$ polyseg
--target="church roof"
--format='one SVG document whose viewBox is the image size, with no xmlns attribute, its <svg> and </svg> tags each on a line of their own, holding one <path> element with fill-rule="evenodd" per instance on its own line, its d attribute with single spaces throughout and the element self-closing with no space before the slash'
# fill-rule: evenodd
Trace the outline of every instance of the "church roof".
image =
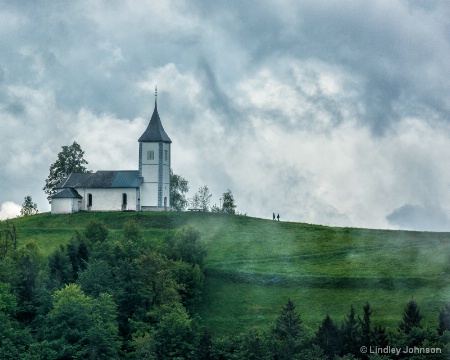
<svg viewBox="0 0 450 360">
<path fill-rule="evenodd" d="M 81 199 L 82 197 L 75 189 L 71 188 L 66 188 L 61 191 L 51 196 L 52 199 L 61 198 L 77 198 Z"/>
<path fill-rule="evenodd" d="M 131 170 L 127 171 L 98 171 L 95 173 L 72 173 L 66 178 L 61 181 L 57 186 L 57 188 L 128 188 L 136 188 L 140 186 L 143 181 L 142 177 L 139 176 L 139 172 L 136 170 Z"/>
<path fill-rule="evenodd" d="M 141 136 L 138 141 L 141 142 L 159 142 L 170 143 L 172 142 L 164 130 L 157 109 L 157 104 L 155 99 L 155 107 L 149 124 L 146 130 Z"/>
</svg>

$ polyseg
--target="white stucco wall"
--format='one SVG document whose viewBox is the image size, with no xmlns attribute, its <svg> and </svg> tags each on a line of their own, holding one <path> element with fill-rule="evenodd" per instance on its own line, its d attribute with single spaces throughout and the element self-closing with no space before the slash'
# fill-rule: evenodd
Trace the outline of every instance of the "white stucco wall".
<svg viewBox="0 0 450 360">
<path fill-rule="evenodd" d="M 80 199 L 66 198 L 56 198 L 51 200 L 51 213 L 54 214 L 66 214 L 76 212 L 78 211 L 78 200 Z"/>
<path fill-rule="evenodd" d="M 127 195 L 127 206 L 126 210 L 136 210 L 137 200 L 136 195 L 136 188 L 77 188 L 78 193 L 83 197 L 82 204 L 81 206 L 83 210 L 87 210 L 88 198 L 88 194 L 92 194 L 92 204 L 91 211 L 122 211 L 122 196 L 125 192 Z"/>
</svg>

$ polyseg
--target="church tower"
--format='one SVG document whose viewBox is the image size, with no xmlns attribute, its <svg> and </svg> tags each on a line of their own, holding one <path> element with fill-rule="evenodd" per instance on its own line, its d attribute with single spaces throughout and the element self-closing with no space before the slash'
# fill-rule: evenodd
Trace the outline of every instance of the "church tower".
<svg viewBox="0 0 450 360">
<path fill-rule="evenodd" d="M 147 128 L 138 140 L 139 144 L 139 174 L 143 179 L 140 189 L 139 199 L 140 210 L 147 211 L 157 211 L 170 209 L 170 184 L 171 154 L 170 149 L 172 141 L 165 132 L 160 119 L 157 108 L 157 91 L 155 88 L 155 107 L 151 119 Z"/>
</svg>

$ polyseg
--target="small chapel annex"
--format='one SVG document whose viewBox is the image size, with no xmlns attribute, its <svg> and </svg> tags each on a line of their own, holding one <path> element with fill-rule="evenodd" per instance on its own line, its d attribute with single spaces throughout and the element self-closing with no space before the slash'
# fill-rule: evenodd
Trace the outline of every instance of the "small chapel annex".
<svg viewBox="0 0 450 360">
<path fill-rule="evenodd" d="M 157 109 L 156 92 L 155 94 L 155 107 L 150 121 L 145 131 L 138 140 L 139 146 L 139 153 L 138 170 L 114 170 L 98 171 L 94 173 L 72 173 L 61 181 L 57 186 L 57 192 L 51 198 L 51 214 L 57 214 L 72 213 L 80 211 L 162 211 L 170 209 L 170 180 L 171 158 L 171 140 L 163 128 Z"/>
</svg>

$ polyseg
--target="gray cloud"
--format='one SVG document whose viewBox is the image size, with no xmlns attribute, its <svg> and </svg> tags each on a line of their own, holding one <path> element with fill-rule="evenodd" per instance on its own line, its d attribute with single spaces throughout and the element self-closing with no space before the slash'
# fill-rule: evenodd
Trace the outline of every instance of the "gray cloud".
<svg viewBox="0 0 450 360">
<path fill-rule="evenodd" d="M 441 231 L 450 231 L 450 219 L 449 212 L 441 208 L 432 205 L 428 206 L 406 204 L 395 210 L 385 218 L 393 225 L 403 229 L 414 230 Z"/>
<path fill-rule="evenodd" d="M 111 2 L 31 3 L 9 2 L 0 9 L 0 35 L 2 39 L 0 58 L 0 204 L 22 203 L 25 195 L 31 194 L 42 210 L 48 210 L 42 188 L 49 168 L 61 147 L 75 140 L 81 144 L 92 169 L 131 169 L 137 165 L 137 138 L 152 114 L 154 85 L 159 85 L 158 108 L 165 127 L 173 141 L 173 168 L 189 180 L 192 191 L 207 183 L 217 203 L 222 192 L 229 188 L 235 193 L 239 210 L 255 216 L 270 216 L 272 207 L 283 213 L 283 219 L 347 226 L 398 227 L 407 215 L 404 204 L 416 204 L 414 209 L 445 209 L 449 201 L 450 170 L 443 159 L 450 158 L 450 66 L 448 62 L 450 5 L 441 1 L 340 2 L 336 1 L 181 2 L 129 1 Z"/>
</svg>

